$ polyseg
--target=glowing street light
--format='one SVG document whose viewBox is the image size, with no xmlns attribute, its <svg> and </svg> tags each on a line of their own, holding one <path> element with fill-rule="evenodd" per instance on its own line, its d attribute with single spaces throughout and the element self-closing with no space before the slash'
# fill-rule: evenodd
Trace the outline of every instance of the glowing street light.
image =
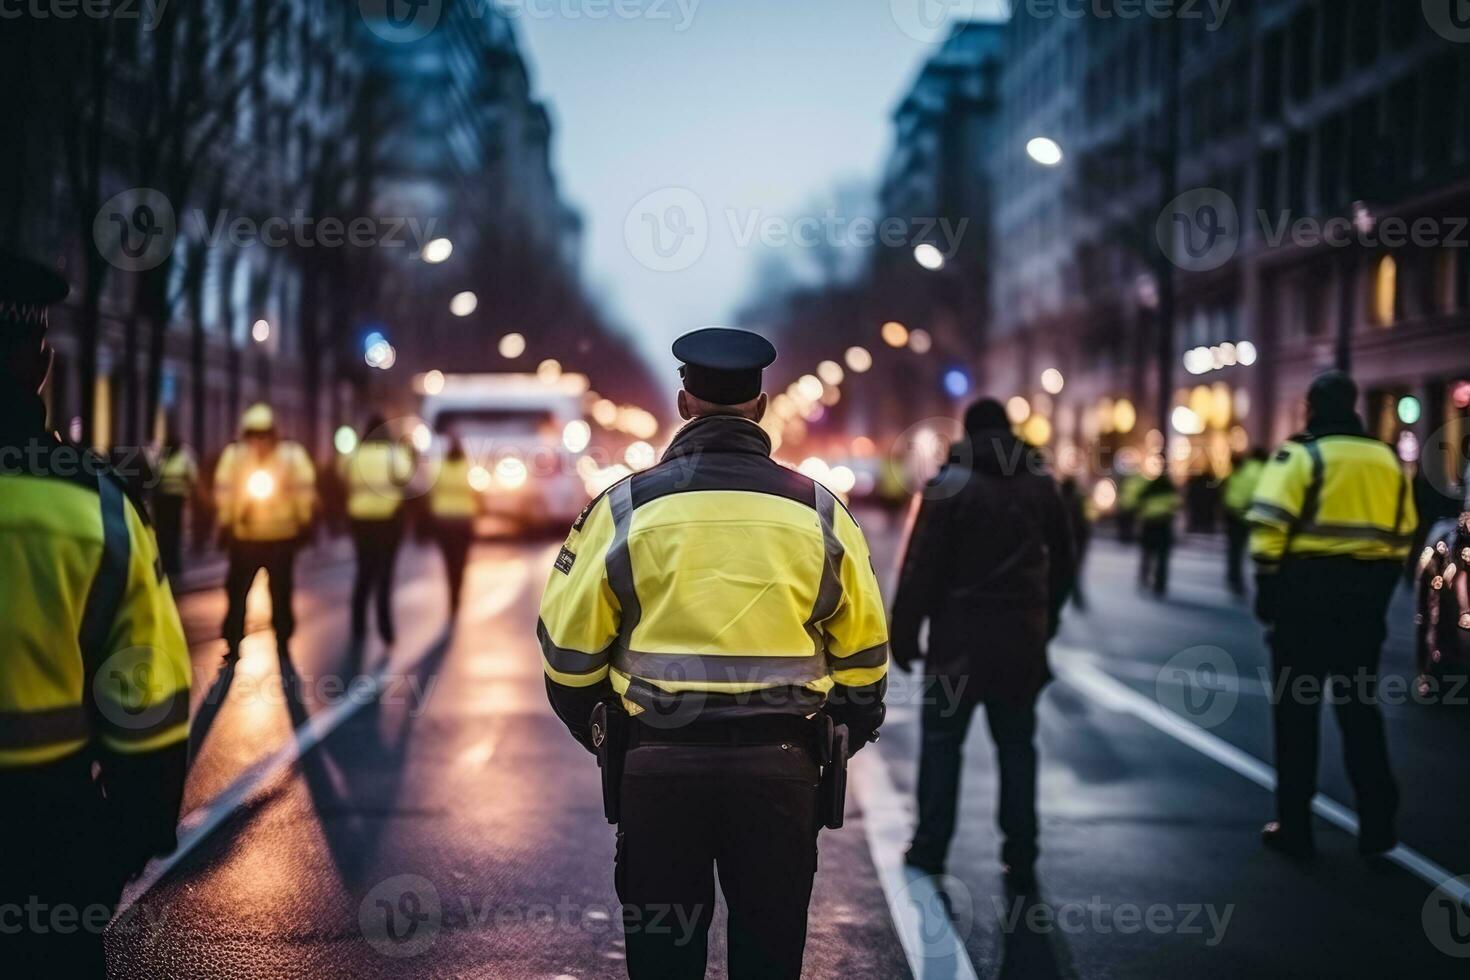
<svg viewBox="0 0 1470 980">
<path fill-rule="evenodd" d="M 826 384 L 832 386 L 840 385 L 844 381 L 845 374 L 841 366 L 834 361 L 824 360 L 817 366 L 817 375 Z"/>
<path fill-rule="evenodd" d="M 536 373 L 539 380 L 544 384 L 551 385 L 560 380 L 563 372 L 561 363 L 554 359 L 545 359 L 538 365 Z"/>
<path fill-rule="evenodd" d="M 501 356 L 512 360 L 518 358 L 525 353 L 527 344 L 524 336 L 518 333 L 509 333 L 502 337 L 498 345 L 498 350 Z"/>
<path fill-rule="evenodd" d="M 881 337 L 886 344 L 895 348 L 901 348 L 907 344 L 909 337 L 908 328 L 902 323 L 895 321 L 889 321 L 881 327 Z"/>
<path fill-rule="evenodd" d="M 911 330 L 908 340 L 908 346 L 913 352 L 921 355 L 927 353 L 932 349 L 933 343 L 931 335 L 921 328 Z"/>
<path fill-rule="evenodd" d="M 934 245 L 926 242 L 916 246 L 913 253 L 916 262 L 923 268 L 929 271 L 939 271 L 946 265 L 945 255 Z"/>
<path fill-rule="evenodd" d="M 1052 395 L 1057 395 L 1062 391 L 1065 385 L 1065 379 L 1062 373 L 1053 367 L 1042 372 L 1041 379 L 1041 385 L 1046 392 Z"/>
<path fill-rule="evenodd" d="M 457 317 L 466 317 L 473 313 L 478 307 L 478 299 L 475 293 L 471 291 L 462 291 L 452 298 L 449 307 L 451 314 Z"/>
<path fill-rule="evenodd" d="M 428 395 L 438 395 L 444 390 L 446 378 L 442 371 L 435 369 L 424 374 L 422 381 L 422 391 Z"/>
<path fill-rule="evenodd" d="M 1063 161 L 1064 155 L 1061 146 L 1053 139 L 1046 137 L 1038 137 L 1030 140 L 1027 145 L 1026 152 L 1031 159 L 1042 166 L 1055 167 Z"/>
<path fill-rule="evenodd" d="M 420 253 L 422 260 L 429 264 L 439 264 L 445 262 L 453 253 L 453 244 L 448 238 L 434 238 L 424 245 Z"/>
<path fill-rule="evenodd" d="M 259 344 L 264 344 L 269 340 L 271 332 L 270 324 L 264 319 L 258 319 L 252 326 L 251 336 L 254 341 Z"/>
<path fill-rule="evenodd" d="M 847 349 L 844 358 L 849 370 L 859 374 L 864 373 L 871 369 L 873 361 L 871 353 L 866 349 L 860 346 L 854 346 Z"/>
</svg>

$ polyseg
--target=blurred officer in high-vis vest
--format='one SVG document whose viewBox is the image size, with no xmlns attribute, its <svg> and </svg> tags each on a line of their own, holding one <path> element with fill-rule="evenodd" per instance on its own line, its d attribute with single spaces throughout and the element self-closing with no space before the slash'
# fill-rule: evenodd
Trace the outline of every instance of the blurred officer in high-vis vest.
<svg viewBox="0 0 1470 980">
<path fill-rule="evenodd" d="M 377 414 L 369 418 L 357 447 L 341 461 L 347 494 L 347 512 L 358 563 L 352 596 L 352 641 L 359 644 L 365 636 L 369 601 L 375 605 L 378 632 L 386 645 L 395 641 L 392 601 L 392 582 L 396 557 L 403 533 L 402 513 L 405 491 L 416 468 L 413 454 L 404 446 L 390 438 L 385 420 Z"/>
<path fill-rule="evenodd" d="M 256 404 L 243 412 L 240 439 L 226 448 L 215 470 L 214 493 L 221 544 L 228 551 L 229 565 L 226 581 L 228 608 L 222 630 L 229 658 L 237 657 L 245 626 L 246 599 L 259 569 L 268 574 L 278 654 L 287 657 L 294 624 L 292 605 L 295 554 L 307 537 L 316 507 L 315 472 L 310 457 L 300 444 L 279 438 L 273 410 L 266 404 Z"/>
<path fill-rule="evenodd" d="M 1277 818 L 1262 831 L 1267 846 L 1299 858 L 1314 853 L 1311 806 L 1317 787 L 1320 704 L 1331 699 L 1341 728 L 1348 772 L 1357 798 L 1360 851 L 1367 856 L 1385 853 L 1396 845 L 1397 788 L 1391 769 L 1377 695 L 1378 671 L 1389 603 L 1406 559 L 1417 517 L 1407 477 L 1393 449 L 1368 435 L 1356 411 L 1357 387 L 1347 375 L 1333 370 L 1313 381 L 1307 396 L 1307 430 L 1289 439 L 1264 469 L 1247 517 L 1253 525 L 1251 551 L 1258 568 L 1257 613 L 1268 628 L 1278 698 L 1274 702 Z"/>
<path fill-rule="evenodd" d="M 152 497 L 154 523 L 164 569 L 171 576 L 176 576 L 182 568 L 182 545 L 185 532 L 185 518 L 189 501 L 194 498 L 199 480 L 198 462 L 192 450 L 171 430 L 160 455 L 156 469 L 158 478 Z"/>
<path fill-rule="evenodd" d="M 429 496 L 429 505 L 434 535 L 443 556 L 447 577 L 451 618 L 457 616 L 468 555 L 474 536 L 474 523 L 480 508 L 480 494 L 471 484 L 471 464 L 458 437 L 451 437 L 446 455 L 438 462 Z"/>
<path fill-rule="evenodd" d="M 126 883 L 152 856 L 172 851 L 184 783 L 191 665 L 180 621 L 145 515 L 97 455 L 59 441 L 47 428 L 40 391 L 49 373 L 52 353 L 46 342 L 47 306 L 65 298 L 68 285 L 45 266 L 0 252 L 0 622 L 5 636 L 0 652 L 0 954 L 0 974 L 16 977 L 105 977 L 103 933 Z"/>
<path fill-rule="evenodd" d="M 675 436 L 658 464 L 615 484 L 585 509 L 558 555 L 542 602 L 539 631 L 551 704 L 576 737 L 597 750 L 603 767 L 606 815 L 619 823 L 616 884 L 624 908 L 627 966 L 632 978 L 683 978 L 704 976 L 716 870 L 729 908 L 729 977 L 793 979 L 800 975 L 819 826 L 841 823 L 838 783 L 848 752 L 873 739 L 883 716 L 888 658 L 886 616 L 865 538 L 849 511 L 824 486 L 771 460 L 771 441 L 759 422 L 768 406 L 760 375 L 776 354 L 767 340 L 747 331 L 711 328 L 685 335 L 674 346 L 685 384 L 677 399 L 681 416 L 690 420 Z M 692 917 L 687 931 L 658 927 L 671 907 Z"/>
</svg>

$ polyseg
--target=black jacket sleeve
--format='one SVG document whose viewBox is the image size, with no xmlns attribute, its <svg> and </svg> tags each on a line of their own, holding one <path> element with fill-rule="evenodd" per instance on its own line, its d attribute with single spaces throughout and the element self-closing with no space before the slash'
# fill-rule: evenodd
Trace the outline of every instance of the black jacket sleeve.
<svg viewBox="0 0 1470 980">
<path fill-rule="evenodd" d="M 890 630 L 890 651 L 893 661 L 903 668 L 922 658 L 919 643 L 920 628 L 925 618 L 930 615 L 941 589 L 944 570 L 947 566 L 947 538 L 946 529 L 951 498 L 931 499 L 921 496 L 909 535 L 892 610 Z"/>
<path fill-rule="evenodd" d="M 1055 636 L 1060 626 L 1061 612 L 1069 598 L 1075 583 L 1077 572 L 1077 556 L 1071 518 L 1055 484 L 1047 477 L 1047 485 L 1042 494 L 1043 518 L 1042 523 L 1048 559 L 1049 636 Z"/>
</svg>

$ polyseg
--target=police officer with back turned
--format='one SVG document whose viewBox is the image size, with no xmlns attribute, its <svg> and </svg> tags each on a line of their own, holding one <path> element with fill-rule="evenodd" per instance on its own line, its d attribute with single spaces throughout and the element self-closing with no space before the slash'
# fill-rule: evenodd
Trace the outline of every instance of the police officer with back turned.
<svg viewBox="0 0 1470 980">
<path fill-rule="evenodd" d="M 17 977 L 105 977 L 103 934 L 127 879 L 137 874 L 151 856 L 173 850 L 186 768 L 190 663 L 180 621 L 143 509 L 128 498 L 123 482 L 97 457 L 47 432 L 40 391 L 49 373 L 52 352 L 46 344 L 47 306 L 66 297 L 67 284 L 45 266 L 0 252 L 0 627 L 0 848 L 0 974 Z"/>
<path fill-rule="evenodd" d="M 1356 411 L 1357 387 L 1347 375 L 1333 370 L 1315 379 L 1307 394 L 1307 431 L 1288 440 L 1263 471 L 1247 516 L 1252 525 L 1251 551 L 1258 568 L 1257 614 L 1267 624 L 1275 676 L 1275 756 L 1278 773 L 1277 819 L 1262 830 L 1266 846 L 1301 859 L 1314 854 L 1310 804 L 1317 788 L 1319 705 L 1326 699 L 1334 704 L 1359 814 L 1359 849 L 1366 857 L 1386 853 L 1396 845 L 1397 788 L 1391 770 L 1376 688 L 1388 606 L 1406 558 L 1417 519 L 1407 478 L 1392 448 L 1368 435 Z"/>
<path fill-rule="evenodd" d="M 841 772 L 850 751 L 875 738 L 882 717 L 888 656 L 885 612 L 863 532 L 828 489 L 770 459 L 771 441 L 758 423 L 767 407 L 760 374 L 776 357 L 769 341 L 745 331 L 709 327 L 683 336 L 673 345 L 684 382 L 677 401 L 685 424 L 656 466 L 620 481 L 585 508 L 556 559 L 542 603 L 538 629 L 551 705 L 576 738 L 599 753 L 609 818 L 619 823 L 616 886 L 623 905 L 628 971 L 635 980 L 704 977 L 716 867 L 729 910 L 729 974 L 733 980 L 795 978 L 800 974 L 819 825 L 839 825 Z"/>
</svg>

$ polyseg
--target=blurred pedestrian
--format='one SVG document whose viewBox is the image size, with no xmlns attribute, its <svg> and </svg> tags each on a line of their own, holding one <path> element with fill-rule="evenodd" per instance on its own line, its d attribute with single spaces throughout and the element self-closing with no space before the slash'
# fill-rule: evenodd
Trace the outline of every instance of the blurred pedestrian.
<svg viewBox="0 0 1470 980">
<path fill-rule="evenodd" d="M 446 454 L 438 463 L 429 497 L 430 514 L 434 536 L 443 557 L 446 571 L 451 619 L 457 617 L 468 554 L 475 535 L 475 519 L 479 512 L 480 495 L 470 484 L 470 464 L 459 437 L 451 436 Z"/>
<path fill-rule="evenodd" d="M 1396 846 L 1398 791 L 1391 769 L 1376 692 L 1388 606 L 1406 558 L 1416 517 L 1408 479 L 1393 449 L 1368 435 L 1356 411 L 1357 387 L 1346 374 L 1333 370 L 1313 381 L 1307 396 L 1307 430 L 1287 441 L 1263 471 L 1248 517 L 1253 526 L 1250 550 L 1258 568 L 1256 612 L 1268 628 L 1278 698 L 1274 699 L 1277 819 L 1262 830 L 1266 846 L 1299 858 L 1314 852 L 1311 807 L 1317 788 L 1320 703 L 1331 699 L 1341 729 L 1347 768 L 1357 799 L 1360 850 L 1365 856 L 1385 853 Z"/>
<path fill-rule="evenodd" d="M 1083 572 L 1092 534 L 1093 519 L 1091 499 L 1081 492 L 1077 478 L 1070 475 L 1061 481 L 1060 492 L 1072 532 L 1075 557 L 1075 568 L 1070 598 L 1078 610 L 1087 610 L 1087 602 L 1083 584 Z"/>
<path fill-rule="evenodd" d="M 1167 595 L 1171 555 L 1175 537 L 1174 525 L 1180 506 L 1180 495 L 1166 470 L 1148 481 L 1139 495 L 1138 510 L 1140 549 L 1139 588 L 1151 590 L 1158 598 Z"/>
<path fill-rule="evenodd" d="M 397 553 L 403 534 L 402 510 L 405 492 L 414 472 L 414 457 L 406 447 L 391 439 L 384 417 L 375 414 L 368 419 L 360 440 L 352 453 L 342 459 L 347 496 L 347 511 L 357 562 L 351 605 L 351 642 L 359 645 L 365 637 L 369 602 L 375 605 L 378 633 L 385 644 L 392 645 L 396 640 L 392 606 L 392 583 Z"/>
<path fill-rule="evenodd" d="M 317 508 L 314 466 L 305 449 L 297 442 L 281 439 L 271 407 L 262 403 L 250 407 L 242 414 L 240 439 L 226 447 L 219 460 L 213 477 L 220 546 L 228 552 L 229 564 L 226 577 L 227 611 L 222 630 L 229 660 L 237 657 L 245 631 L 246 599 L 257 573 L 263 568 L 268 575 L 278 656 L 287 658 L 295 624 L 293 608 L 295 556 L 308 534 Z"/>
<path fill-rule="evenodd" d="M 126 884 L 153 857 L 173 850 L 186 773 L 191 671 L 188 648 L 168 581 L 156 573 L 157 550 L 145 513 L 100 458 L 49 431 L 41 392 L 50 374 L 53 353 L 47 341 L 48 310 L 69 292 L 66 282 L 42 264 L 0 252 L 0 596 L 5 645 L 0 660 L 0 963 L 4 976 L 103 980 L 107 974 L 103 926 L 111 919 Z"/>
<path fill-rule="evenodd" d="M 893 661 L 905 668 L 922 659 L 926 675 L 918 791 L 918 826 L 905 858 L 908 864 L 929 874 L 942 874 L 956 821 L 963 746 L 973 714 L 982 705 L 996 749 L 1000 775 L 998 820 L 1003 839 L 1001 859 L 1012 885 L 1029 887 L 1039 850 L 1036 808 L 1036 700 L 1050 678 L 1046 647 L 1059 628 L 1061 612 L 1076 576 L 1072 523 L 1056 484 L 1035 455 L 1014 436 L 1003 405 L 985 398 L 968 408 L 964 421 L 967 441 L 924 491 L 908 543 L 891 615 Z M 929 623 L 927 651 L 920 651 L 921 625 Z"/>
<path fill-rule="evenodd" d="M 1116 511 L 1116 517 L 1119 539 L 1124 542 L 1133 542 L 1136 536 L 1138 511 L 1142 494 L 1149 482 L 1148 478 L 1139 472 L 1130 472 L 1120 480 Z"/>
<path fill-rule="evenodd" d="M 1227 547 L 1226 574 L 1228 587 L 1237 596 L 1245 594 L 1244 561 L 1249 539 L 1249 526 L 1246 516 L 1268 457 L 1265 449 L 1258 447 L 1234 459 L 1232 470 L 1224 484 L 1222 499 L 1227 525 Z"/>
<path fill-rule="evenodd" d="M 199 478 L 199 466 L 193 450 L 182 442 L 171 423 L 157 466 L 158 481 L 153 491 L 152 499 L 156 532 L 163 568 L 168 575 L 177 576 L 182 569 L 182 546 L 185 533 L 185 518 L 190 501 L 196 497 Z"/>
</svg>

